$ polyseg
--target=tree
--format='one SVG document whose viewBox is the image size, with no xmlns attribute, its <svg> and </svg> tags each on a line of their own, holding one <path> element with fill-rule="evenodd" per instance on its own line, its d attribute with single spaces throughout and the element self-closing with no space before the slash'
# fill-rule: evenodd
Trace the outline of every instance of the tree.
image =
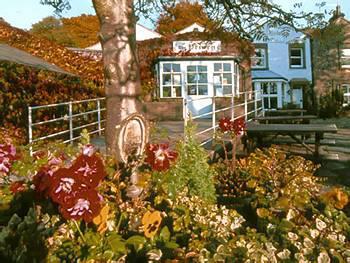
<svg viewBox="0 0 350 263">
<path fill-rule="evenodd" d="M 135 34 L 136 20 L 135 11 L 151 14 L 156 10 L 163 10 L 167 5 L 176 3 L 176 0 L 141 0 L 135 1 L 135 6 L 133 0 L 92 0 L 95 10 L 100 22 L 100 39 L 103 49 L 103 56 L 107 109 L 106 132 L 106 142 L 107 150 L 111 150 L 113 144 L 115 133 L 115 126 L 130 114 L 138 111 L 137 98 L 140 93 L 140 78 L 138 62 L 136 51 L 136 41 Z M 269 24 L 275 26 L 287 24 L 295 28 L 299 25 L 295 21 L 301 19 L 305 21 L 310 25 L 323 22 L 324 14 L 307 14 L 302 11 L 298 13 L 296 11 L 286 12 L 279 6 L 267 0 L 205 0 L 201 2 L 207 10 L 207 14 L 210 14 L 209 18 L 213 19 L 228 30 L 236 32 L 245 38 L 249 38 L 260 35 L 263 30 L 264 25 Z M 41 0 L 41 3 L 54 6 L 58 12 L 62 11 L 66 8 L 70 8 L 69 4 L 69 0 Z"/>
<path fill-rule="evenodd" d="M 160 15 L 157 21 L 156 31 L 164 35 L 172 34 L 196 22 L 200 24 L 206 28 L 211 28 L 215 27 L 215 22 L 209 19 L 202 5 L 197 2 L 193 3 L 187 0 L 183 0 L 174 6 L 172 5 L 166 6 L 164 11 Z"/>
<path fill-rule="evenodd" d="M 73 47 L 84 48 L 94 44 L 98 41 L 99 23 L 97 16 L 83 14 L 83 15 L 77 17 L 67 18 L 56 18 L 52 16 L 47 17 L 37 23 L 32 25 L 30 32 L 35 36 L 44 37 L 59 44 L 64 46 Z"/>
</svg>

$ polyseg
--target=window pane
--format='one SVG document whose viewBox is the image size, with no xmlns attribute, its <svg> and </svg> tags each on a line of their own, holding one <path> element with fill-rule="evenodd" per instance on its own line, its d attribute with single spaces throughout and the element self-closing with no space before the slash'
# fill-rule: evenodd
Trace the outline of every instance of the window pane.
<svg viewBox="0 0 350 263">
<path fill-rule="evenodd" d="M 232 87 L 230 84 L 229 86 L 225 86 L 223 87 L 224 91 L 224 95 L 227 95 L 232 94 Z"/>
<path fill-rule="evenodd" d="M 301 58 L 291 58 L 291 65 L 297 66 L 301 66 L 302 65 Z"/>
<path fill-rule="evenodd" d="M 188 95 L 197 95 L 196 86 L 195 86 L 191 85 L 193 86 L 188 86 Z"/>
<path fill-rule="evenodd" d="M 171 75 L 169 74 L 163 74 L 163 85 L 171 85 Z"/>
<path fill-rule="evenodd" d="M 180 64 L 173 64 L 173 69 L 172 67 L 173 71 L 174 72 L 180 72 L 181 71 L 180 68 Z"/>
<path fill-rule="evenodd" d="M 207 83 L 208 82 L 207 77 L 207 73 L 199 73 L 198 76 L 198 83 Z"/>
<path fill-rule="evenodd" d="M 206 85 L 199 85 L 198 88 L 198 92 L 199 94 L 197 95 L 208 95 L 208 86 Z"/>
<path fill-rule="evenodd" d="M 190 72 L 196 72 L 196 66 L 187 66 L 187 71 Z"/>
<path fill-rule="evenodd" d="M 269 107 L 269 103 L 268 105 L 269 100 L 266 96 L 264 99 L 264 109 L 268 109 Z"/>
<path fill-rule="evenodd" d="M 173 77 L 173 85 L 181 85 L 181 75 L 179 74 L 174 74 Z"/>
<path fill-rule="evenodd" d="M 207 70 L 207 66 L 198 66 L 198 72 L 206 72 Z"/>
<path fill-rule="evenodd" d="M 223 64 L 224 68 L 225 73 L 226 72 L 230 72 L 231 70 L 231 64 L 229 63 L 225 63 Z"/>
<path fill-rule="evenodd" d="M 193 73 L 188 73 L 187 76 L 187 82 L 190 83 L 196 83 L 196 78 L 197 74 Z"/>
<path fill-rule="evenodd" d="M 214 85 L 222 84 L 221 75 L 222 74 L 214 74 L 214 78 L 213 79 Z"/>
<path fill-rule="evenodd" d="M 214 63 L 214 71 L 216 72 L 220 72 L 222 69 L 222 64 L 220 63 Z"/>
<path fill-rule="evenodd" d="M 163 87 L 163 97 L 171 97 L 171 87 Z"/>
<path fill-rule="evenodd" d="M 163 66 L 163 72 L 171 72 L 171 64 L 169 63 L 164 63 Z"/>
<path fill-rule="evenodd" d="M 173 92 L 175 97 L 181 97 L 182 96 L 181 87 L 182 86 L 174 86 L 173 88 Z"/>
<path fill-rule="evenodd" d="M 277 94 L 277 84 L 275 83 L 270 83 L 270 94 Z"/>
<path fill-rule="evenodd" d="M 223 96 L 223 87 L 220 85 L 216 85 L 218 86 L 214 86 L 215 91 L 215 95 L 218 96 Z"/>
<path fill-rule="evenodd" d="M 224 73 L 223 76 L 223 83 L 224 85 L 228 84 L 232 84 L 232 74 Z"/>
<path fill-rule="evenodd" d="M 298 48 L 292 48 L 291 51 L 291 56 L 300 57 L 301 57 L 302 51 L 302 49 Z"/>
<path fill-rule="evenodd" d="M 268 83 L 264 83 L 266 82 L 262 83 L 261 82 L 261 87 L 263 91 L 263 94 L 268 94 Z"/>
<path fill-rule="evenodd" d="M 271 108 L 276 109 L 277 109 L 277 97 L 270 97 L 270 104 Z"/>
</svg>

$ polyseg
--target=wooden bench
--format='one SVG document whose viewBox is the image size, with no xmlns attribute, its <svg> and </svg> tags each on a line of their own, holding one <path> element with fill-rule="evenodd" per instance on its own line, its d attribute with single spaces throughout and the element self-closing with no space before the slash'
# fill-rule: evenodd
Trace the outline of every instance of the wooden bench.
<svg viewBox="0 0 350 263">
<path fill-rule="evenodd" d="M 267 116 L 257 117 L 253 119 L 256 120 L 260 123 L 266 123 L 264 124 L 275 123 L 298 123 L 309 124 L 311 119 L 315 119 L 318 117 L 314 115 L 302 115 L 300 116 Z"/>
<path fill-rule="evenodd" d="M 273 116 L 292 115 L 297 115 L 302 116 L 308 111 L 304 109 L 277 109 L 273 110 L 267 109 L 268 110 L 264 110 L 265 114 L 269 116 Z"/>
<path fill-rule="evenodd" d="M 337 128 L 335 124 L 260 124 L 252 122 L 247 122 L 247 133 L 248 139 L 256 139 L 258 146 L 262 145 L 263 137 L 270 135 L 274 136 L 272 140 L 279 135 L 287 135 L 291 137 L 294 141 L 300 144 L 312 152 L 314 152 L 312 148 L 304 142 L 304 140 L 297 137 L 299 135 L 303 136 L 310 135 L 314 135 L 315 139 L 314 143 L 315 145 L 314 153 L 315 157 L 319 157 L 319 153 L 320 143 L 321 139 L 323 139 L 324 133 L 337 133 Z"/>
</svg>

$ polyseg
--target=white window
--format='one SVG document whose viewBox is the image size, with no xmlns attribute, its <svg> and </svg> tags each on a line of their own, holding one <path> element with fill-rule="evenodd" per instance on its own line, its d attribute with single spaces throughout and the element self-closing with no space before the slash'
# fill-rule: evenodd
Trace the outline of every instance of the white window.
<svg viewBox="0 0 350 263">
<path fill-rule="evenodd" d="M 223 62 L 225 63 L 214 63 L 214 72 L 213 79 L 215 95 L 216 96 L 232 95 L 233 93 L 234 86 L 233 85 L 234 81 L 233 76 L 233 67 L 232 63 L 227 63 Z"/>
<path fill-rule="evenodd" d="M 277 83 L 275 82 L 262 82 L 261 84 L 261 88 L 263 100 L 263 108 L 266 109 L 277 109 L 278 105 L 278 96 Z"/>
<path fill-rule="evenodd" d="M 344 96 L 344 100 L 343 105 L 345 106 L 350 105 L 350 84 L 344 84 L 342 85 L 342 89 Z"/>
<path fill-rule="evenodd" d="M 295 47 L 291 46 L 290 49 L 290 68 L 303 68 L 304 66 L 304 48 L 302 47 Z"/>
<path fill-rule="evenodd" d="M 264 48 L 255 48 L 255 53 L 251 60 L 252 60 L 252 67 L 255 69 L 263 68 L 267 68 L 267 50 L 264 46 Z"/>
<path fill-rule="evenodd" d="M 208 95 L 208 77 L 207 66 L 199 65 L 191 65 L 187 66 L 187 94 L 190 95 Z"/>
<path fill-rule="evenodd" d="M 182 95 L 182 82 L 181 69 L 180 64 L 174 63 L 165 63 L 163 64 L 162 64 L 161 85 L 161 90 L 160 94 L 162 98 L 171 97 L 181 97 Z"/>
<path fill-rule="evenodd" d="M 341 67 L 344 68 L 349 68 L 350 70 L 350 49 L 342 49 L 341 52 L 342 52 L 341 55 Z"/>
</svg>

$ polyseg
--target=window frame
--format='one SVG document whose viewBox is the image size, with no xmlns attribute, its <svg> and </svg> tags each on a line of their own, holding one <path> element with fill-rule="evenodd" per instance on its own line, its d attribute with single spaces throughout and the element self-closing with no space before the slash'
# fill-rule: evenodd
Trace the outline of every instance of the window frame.
<svg viewBox="0 0 350 263">
<path fill-rule="evenodd" d="M 160 98 L 182 98 L 183 96 L 183 92 L 182 88 L 183 84 L 183 78 L 181 68 L 181 63 L 176 62 L 172 62 L 168 61 L 170 62 L 165 62 L 160 64 Z M 163 83 L 165 74 L 166 75 L 170 75 L 170 84 L 166 85 Z M 180 84 L 176 85 L 174 83 L 174 75 L 179 75 L 180 77 Z M 170 87 L 170 96 L 164 96 L 164 87 Z M 171 69 L 169 72 L 165 71 L 164 70 L 164 66 L 165 64 L 169 64 L 171 65 Z M 176 96 L 176 92 L 175 90 L 176 86 L 180 88 L 180 96 Z M 174 65 L 178 65 L 180 69 L 179 71 L 173 71 Z"/>
<path fill-rule="evenodd" d="M 208 96 L 209 92 L 209 85 L 210 87 L 209 78 L 209 74 L 208 65 L 201 65 L 201 63 L 197 63 L 199 64 L 187 65 L 186 68 L 186 73 L 185 71 L 186 79 L 185 85 L 186 87 L 186 96 Z M 206 75 L 206 83 L 202 82 L 204 83 L 199 82 L 199 77 L 198 79 L 199 74 L 203 74 L 205 73 Z M 207 94 L 199 94 L 199 86 L 206 86 Z M 195 81 L 196 82 L 193 82 L 189 83 L 188 78 L 189 74 L 196 74 Z M 189 94 L 189 86 L 195 86 L 196 90 L 196 94 Z M 207 69 L 204 71 L 199 71 L 199 67 L 204 67 Z M 188 68 L 191 67 L 195 67 L 195 71 L 189 71 Z"/>
<path fill-rule="evenodd" d="M 235 83 L 237 80 L 237 70 L 235 66 L 237 64 L 231 61 L 216 61 L 214 62 L 213 63 L 213 82 L 214 96 L 217 97 L 223 97 L 230 96 L 234 95 L 234 93 L 237 83 Z M 224 75 L 230 75 L 231 79 L 231 83 L 229 84 L 224 84 Z M 216 75 L 220 75 L 220 84 L 214 82 Z M 229 64 L 230 66 L 230 70 L 225 72 L 224 68 L 224 64 Z M 231 90 L 231 92 L 225 94 L 225 87 L 227 87 L 230 86 Z M 218 96 L 217 89 L 219 85 L 222 90 L 222 94 Z M 220 64 L 220 70 L 215 71 L 215 66 L 216 64 Z"/>
<path fill-rule="evenodd" d="M 268 61 L 268 48 L 267 44 L 256 44 L 255 47 L 254 52 L 254 56 L 251 57 L 252 64 L 251 62 L 251 68 L 255 70 L 263 69 L 265 70 L 269 68 Z M 256 58 L 257 60 L 256 54 L 256 50 L 262 50 L 263 52 L 263 56 L 257 58 L 259 59 L 263 58 L 264 64 L 261 66 L 254 65 L 253 62 Z"/>
<path fill-rule="evenodd" d="M 350 48 L 342 48 L 341 51 L 340 62 L 342 70 L 343 69 L 350 69 Z M 344 54 L 345 49 L 347 52 L 347 54 Z M 347 63 L 344 64 L 344 59 Z"/>
<path fill-rule="evenodd" d="M 305 44 L 293 43 L 294 44 L 289 44 L 289 68 L 292 69 L 302 69 L 306 68 L 305 51 Z M 301 50 L 300 55 L 301 56 L 292 56 L 292 51 L 293 49 L 297 49 Z M 298 59 L 299 57 L 301 64 L 302 65 L 292 65 L 292 59 Z"/>
</svg>

